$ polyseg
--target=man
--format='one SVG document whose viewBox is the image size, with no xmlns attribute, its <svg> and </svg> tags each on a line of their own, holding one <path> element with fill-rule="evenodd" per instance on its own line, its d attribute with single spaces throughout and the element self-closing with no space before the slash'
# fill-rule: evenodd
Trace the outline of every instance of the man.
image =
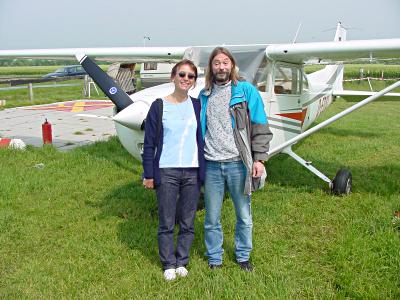
<svg viewBox="0 0 400 300">
<path fill-rule="evenodd" d="M 225 186 L 225 183 L 235 206 L 236 217 L 235 240 L 235 252 L 238 265 L 245 271 L 252 271 L 252 266 L 249 261 L 252 248 L 252 220 L 250 202 L 250 193 L 257 189 L 262 175 L 265 175 L 264 161 L 268 159 L 267 153 L 272 135 L 269 129 L 263 103 L 259 93 L 255 87 L 247 82 L 239 80 L 235 61 L 231 53 L 223 47 L 216 47 L 210 56 L 206 73 L 206 86 L 198 95 L 202 105 L 201 118 L 202 131 L 205 142 L 206 173 L 205 182 L 205 206 L 206 210 L 205 223 L 205 235 L 206 253 L 210 269 L 222 268 L 223 245 L 223 235 L 220 218 Z"/>
</svg>

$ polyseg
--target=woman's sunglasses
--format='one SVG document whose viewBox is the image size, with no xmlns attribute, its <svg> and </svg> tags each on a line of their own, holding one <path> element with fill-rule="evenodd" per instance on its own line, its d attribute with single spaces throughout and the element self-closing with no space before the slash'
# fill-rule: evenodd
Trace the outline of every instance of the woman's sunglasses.
<svg viewBox="0 0 400 300">
<path fill-rule="evenodd" d="M 178 75 L 180 78 L 184 78 L 187 74 L 188 79 L 192 80 L 193 78 L 194 80 L 195 76 L 193 73 L 187 73 L 183 71 L 182 71 L 178 73 Z"/>
</svg>

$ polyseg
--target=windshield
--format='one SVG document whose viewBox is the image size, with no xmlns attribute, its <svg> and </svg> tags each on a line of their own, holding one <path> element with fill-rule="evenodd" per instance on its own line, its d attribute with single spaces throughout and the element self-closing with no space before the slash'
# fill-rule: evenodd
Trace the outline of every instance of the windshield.
<svg viewBox="0 0 400 300">
<path fill-rule="evenodd" d="M 252 45 L 248 46 L 224 46 L 231 52 L 235 59 L 239 70 L 239 74 L 245 79 L 250 82 L 254 82 L 259 71 L 260 65 L 264 64 L 263 60 L 265 57 L 265 49 L 267 45 Z M 215 46 L 209 46 L 205 47 L 193 47 L 186 50 L 184 57 L 190 59 L 199 67 L 203 68 L 207 68 L 208 59 Z M 264 66 L 261 68 L 265 68 L 265 64 Z"/>
</svg>

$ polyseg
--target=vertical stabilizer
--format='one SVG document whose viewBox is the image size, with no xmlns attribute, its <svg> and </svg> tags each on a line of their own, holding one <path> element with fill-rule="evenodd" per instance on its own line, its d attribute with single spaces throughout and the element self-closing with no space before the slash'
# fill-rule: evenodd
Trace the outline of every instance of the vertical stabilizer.
<svg viewBox="0 0 400 300">
<path fill-rule="evenodd" d="M 346 29 L 342 26 L 341 22 L 338 22 L 334 39 L 335 42 L 345 41 L 346 40 L 346 36 L 347 32 Z"/>
<path fill-rule="evenodd" d="M 332 85 L 332 89 L 336 91 L 343 90 L 343 73 L 344 69 L 343 64 L 339 64 L 326 66 L 325 68 L 321 70 L 308 75 L 308 78 L 313 82 L 317 84 L 328 84 Z M 334 41 L 339 43 L 346 40 L 346 33 L 347 33 L 346 29 L 342 26 L 341 22 L 338 22 L 335 34 Z"/>
</svg>

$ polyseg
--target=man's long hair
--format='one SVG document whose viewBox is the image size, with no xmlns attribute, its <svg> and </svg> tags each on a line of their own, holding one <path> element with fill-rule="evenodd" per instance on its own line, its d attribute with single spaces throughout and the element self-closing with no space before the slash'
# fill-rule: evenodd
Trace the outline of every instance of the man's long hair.
<svg viewBox="0 0 400 300">
<path fill-rule="evenodd" d="M 212 52 L 209 57 L 208 66 L 206 70 L 205 83 L 205 90 L 210 90 L 212 86 L 214 80 L 214 76 L 212 70 L 212 62 L 215 57 L 216 56 L 221 53 L 226 55 L 231 60 L 232 66 L 231 72 L 230 75 L 230 80 L 236 85 L 240 77 L 239 76 L 238 71 L 236 66 L 236 62 L 229 50 L 223 47 L 216 47 Z"/>
</svg>

